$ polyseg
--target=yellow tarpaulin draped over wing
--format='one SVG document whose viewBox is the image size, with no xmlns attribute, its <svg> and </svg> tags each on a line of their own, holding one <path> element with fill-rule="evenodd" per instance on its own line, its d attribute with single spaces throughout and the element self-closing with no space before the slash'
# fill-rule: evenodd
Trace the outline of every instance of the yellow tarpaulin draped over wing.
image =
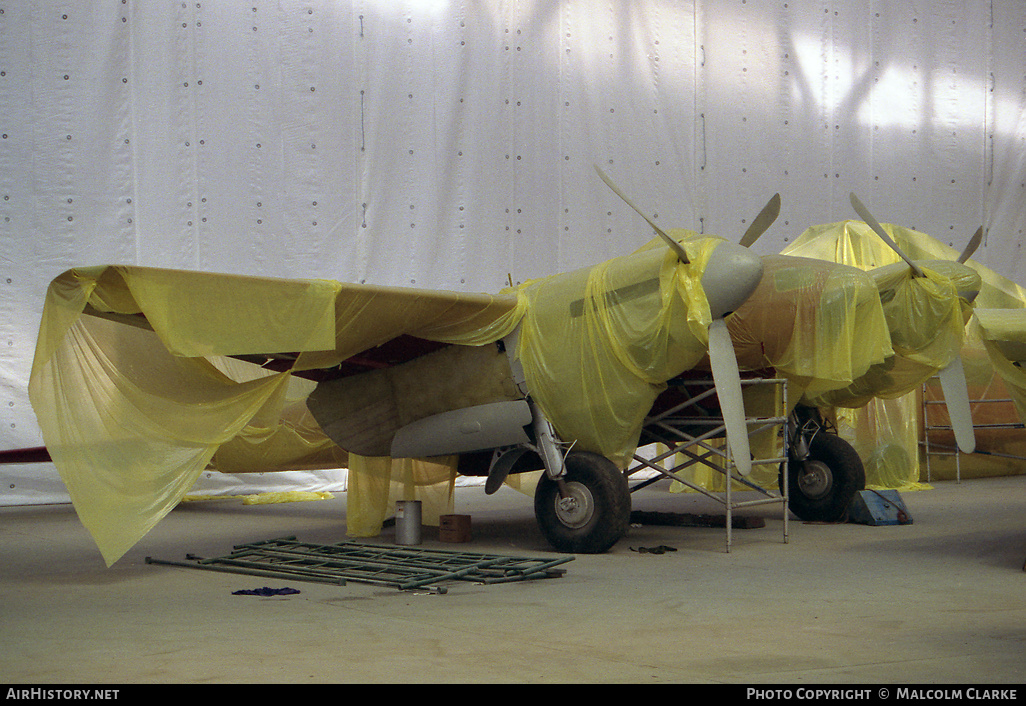
<svg viewBox="0 0 1026 706">
<path fill-rule="evenodd" d="M 285 374 L 241 384 L 228 379 L 203 359 L 171 357 L 153 333 L 91 317 L 82 317 L 70 327 L 50 358 L 37 362 L 30 380 L 30 397 L 51 456 L 63 479 L 83 525 L 90 531 L 109 566 L 113 563 L 177 504 L 212 458 L 218 447 L 243 431 L 247 422 L 280 395 L 290 376 Z"/>
<path fill-rule="evenodd" d="M 335 301 L 335 342 L 326 349 L 302 354 L 296 370 L 329 367 L 365 350 L 382 344 L 404 334 L 435 341 L 463 345 L 484 345 L 500 339 L 515 328 L 523 314 L 526 302 L 514 292 L 490 295 L 334 283 L 341 288 Z"/>
<path fill-rule="evenodd" d="M 1026 309 L 977 309 L 970 324 L 970 328 L 973 338 L 981 341 L 996 372 L 1004 382 L 1020 420 L 1026 422 L 1026 371 L 1019 365 L 1026 361 Z"/>
<path fill-rule="evenodd" d="M 306 404 L 306 399 L 316 385 L 313 381 L 290 375 L 287 385 L 271 404 L 267 404 L 247 422 L 242 431 L 228 441 L 218 446 L 210 465 L 222 473 L 253 473 L 287 470 L 308 470 L 346 467 L 348 462 L 348 454 L 328 439 L 313 418 Z M 237 383 L 281 375 L 250 363 L 227 357 L 217 357 L 209 359 L 215 367 Z"/>
<path fill-rule="evenodd" d="M 186 357 L 313 351 L 333 348 L 334 302 L 341 285 L 327 281 L 298 281 L 224 275 L 211 276 L 207 273 L 135 267 L 107 269 L 101 279 L 101 289 L 93 295 L 110 293 L 120 298 L 129 293 L 154 330 L 173 354 Z M 116 281 L 104 286 L 116 274 L 123 278 L 125 286 L 121 288 Z"/>
<path fill-rule="evenodd" d="M 697 238 L 684 242 L 692 263 L 684 264 L 666 247 L 653 247 L 585 269 L 524 284 L 521 290 L 528 303 L 521 329 L 518 352 L 532 393 L 562 439 L 578 449 L 597 452 L 624 466 L 635 451 L 643 420 L 667 380 L 692 366 L 706 354 L 710 319 L 709 304 L 698 282 L 712 252 L 721 239 Z M 691 233 L 672 231 L 673 238 L 687 238 Z"/>
<path fill-rule="evenodd" d="M 326 438 L 309 417 L 301 401 L 308 390 L 289 373 L 237 372 L 222 356 L 250 354 L 299 354 L 298 369 L 329 365 L 402 334 L 478 346 L 508 333 L 521 316 L 522 302 L 515 296 L 463 295 L 347 285 L 326 281 L 298 281 L 119 266 L 72 269 L 54 279 L 47 293 L 29 387 L 30 397 L 48 449 L 81 518 L 110 566 L 180 501 L 203 469 L 212 464 L 229 471 L 282 470 L 339 467 L 347 456 Z M 86 309 L 118 320 L 81 315 Z"/>
</svg>

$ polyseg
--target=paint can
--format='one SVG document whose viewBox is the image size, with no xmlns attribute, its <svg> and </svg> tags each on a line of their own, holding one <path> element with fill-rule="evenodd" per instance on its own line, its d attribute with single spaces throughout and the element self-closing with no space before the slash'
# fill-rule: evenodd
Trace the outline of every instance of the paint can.
<svg viewBox="0 0 1026 706">
<path fill-rule="evenodd" d="M 416 545 L 421 543 L 421 536 L 422 514 L 420 501 L 396 501 L 396 543 L 402 545 Z"/>
</svg>

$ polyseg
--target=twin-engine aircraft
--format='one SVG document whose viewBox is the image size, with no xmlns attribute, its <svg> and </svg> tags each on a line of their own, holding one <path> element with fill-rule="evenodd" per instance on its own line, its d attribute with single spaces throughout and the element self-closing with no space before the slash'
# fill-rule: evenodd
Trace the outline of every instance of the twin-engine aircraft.
<svg viewBox="0 0 1026 706">
<path fill-rule="evenodd" d="M 559 551 L 604 552 L 627 532 L 631 501 L 621 463 L 634 452 L 643 421 L 664 382 L 708 357 L 739 470 L 748 473 L 750 461 L 737 365 L 724 319 L 754 291 L 762 277 L 762 260 L 747 248 L 716 238 L 697 237 L 682 245 L 659 230 L 661 244 L 585 269 L 549 277 L 494 295 L 473 295 L 311 281 L 278 280 L 121 266 L 75 269 L 58 276 L 48 290 L 29 391 L 49 455 L 63 478 L 81 519 L 111 564 L 182 498 L 203 469 L 286 470 L 326 464 L 323 459 L 460 457 L 459 472 L 487 476 L 492 490 L 510 473 L 545 469 L 535 495 L 536 515 L 546 537 Z M 225 362 L 235 359 L 259 364 L 260 374 L 237 375 Z M 297 377 L 314 385 L 296 388 Z"/>
<path fill-rule="evenodd" d="M 547 540 L 560 552 L 605 552 L 628 532 L 631 496 L 624 470 L 639 442 L 644 421 L 671 380 L 696 369 L 711 371 L 733 463 L 742 476 L 752 472 L 739 369 L 783 369 L 808 394 L 837 392 L 895 354 L 881 313 L 883 292 L 856 268 L 784 256 L 760 257 L 747 247 L 772 223 L 780 203 L 775 196 L 738 244 L 688 231 L 664 231 L 646 217 L 658 237 L 635 252 L 582 270 L 546 277 L 490 296 L 314 281 L 281 280 L 125 266 L 72 269 L 56 278 L 48 290 L 30 384 L 30 396 L 50 457 L 67 485 L 79 516 L 111 565 L 182 499 L 204 468 L 235 471 L 335 467 L 365 458 L 456 458 L 459 473 L 486 477 L 486 492 L 494 492 L 511 474 L 544 470 L 535 492 L 535 516 Z M 742 312 L 768 303 L 778 315 L 791 313 L 791 336 L 772 353 L 780 332 L 739 327 Z M 818 434 L 796 423 L 799 474 L 831 473 L 830 458 L 804 464 Z M 829 513 L 844 505 L 860 486 L 857 469 L 834 468 L 849 477 L 831 482 Z M 793 362 L 820 355 L 817 350 L 843 328 L 852 342 L 824 367 Z M 795 512 L 824 513 L 814 482 L 805 484 L 808 503 Z M 784 270 L 805 284 L 782 288 Z M 255 363 L 242 375 L 225 361 Z M 804 330 L 817 315 L 828 327 L 813 326 L 813 338 Z M 600 170 L 600 177 L 641 214 L 637 209 Z"/>
</svg>

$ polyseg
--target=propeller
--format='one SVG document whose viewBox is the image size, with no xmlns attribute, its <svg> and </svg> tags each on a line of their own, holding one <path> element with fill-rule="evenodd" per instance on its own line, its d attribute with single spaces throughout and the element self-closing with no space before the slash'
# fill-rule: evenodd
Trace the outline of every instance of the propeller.
<svg viewBox="0 0 1026 706">
<path fill-rule="evenodd" d="M 626 203 L 640 215 L 641 215 L 650 226 L 666 243 L 677 255 L 680 260 L 685 264 L 689 264 L 690 261 L 686 252 L 680 244 L 671 237 L 657 225 L 636 205 L 632 201 L 606 174 L 603 170 L 596 165 L 594 167 L 600 177 L 606 184 L 615 193 Z"/>
<path fill-rule="evenodd" d="M 854 193 L 850 193 L 850 197 L 851 203 L 856 212 L 871 229 L 909 265 L 916 275 L 922 277 L 924 274 L 920 267 L 909 258 L 897 245 Z"/>
<path fill-rule="evenodd" d="M 967 386 L 961 355 L 956 355 L 948 366 L 941 370 L 938 375 L 957 445 L 962 452 L 968 454 L 975 452 L 975 436 L 969 401 Z"/>
<path fill-rule="evenodd" d="M 975 449 L 975 437 L 969 404 L 967 386 L 962 360 L 960 356 L 956 356 L 952 362 L 939 373 L 942 390 L 946 401 L 955 399 L 955 404 L 948 403 L 949 415 L 959 448 L 965 453 L 973 453 Z M 981 225 L 970 239 L 957 260 L 959 264 L 964 264 L 978 248 L 982 240 L 984 229 Z"/>
<path fill-rule="evenodd" d="M 708 350 L 714 382 L 724 422 L 727 439 L 735 465 L 742 476 L 750 475 L 752 468 L 752 460 L 738 366 L 732 340 L 724 318 L 712 319 L 709 329 L 709 345 Z"/>
<path fill-rule="evenodd" d="M 959 449 L 965 453 L 972 453 L 975 449 L 975 436 L 968 395 L 967 384 L 961 357 L 956 354 L 953 359 L 938 375 L 952 427 Z M 895 243 L 853 192 L 850 196 L 852 205 L 861 218 L 907 263 L 917 276 L 923 276 L 922 270 Z M 982 225 L 972 237 L 958 260 L 960 264 L 964 263 L 977 248 L 982 238 L 983 230 Z"/>
<path fill-rule="evenodd" d="M 735 467 L 742 476 L 751 475 L 752 461 L 738 365 L 734 348 L 725 320 L 728 315 L 749 298 L 762 279 L 762 259 L 745 247 L 724 241 L 718 244 L 708 262 L 701 278 L 701 283 L 709 302 L 712 319 L 708 331 L 709 338 L 708 351 L 714 383 L 719 401 L 728 443 Z M 687 256 L 680 245 L 651 221 L 612 181 L 596 164 L 595 169 L 604 182 L 622 199 L 643 217 L 677 254 L 682 263 L 689 264 Z M 757 217 L 745 237 L 754 232 L 753 242 L 772 223 L 779 211 L 779 195 L 776 195 Z"/>
<path fill-rule="evenodd" d="M 980 245 L 984 231 L 983 226 L 980 226 L 971 238 L 957 260 L 958 263 L 963 264 L 967 261 Z"/>
<path fill-rule="evenodd" d="M 749 247 L 769 228 L 779 215 L 780 210 L 781 200 L 779 193 L 775 193 L 753 221 L 738 244 L 744 247 Z"/>
</svg>

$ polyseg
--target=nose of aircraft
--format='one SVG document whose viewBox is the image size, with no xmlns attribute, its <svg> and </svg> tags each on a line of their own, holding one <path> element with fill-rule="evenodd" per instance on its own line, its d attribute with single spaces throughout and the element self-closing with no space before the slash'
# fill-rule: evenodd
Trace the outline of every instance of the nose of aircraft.
<svg viewBox="0 0 1026 706">
<path fill-rule="evenodd" d="M 760 282 L 763 272 L 762 258 L 749 249 L 724 240 L 714 250 L 703 274 L 701 282 L 707 297 L 713 318 L 720 318 L 734 311 L 749 298 Z"/>
</svg>

